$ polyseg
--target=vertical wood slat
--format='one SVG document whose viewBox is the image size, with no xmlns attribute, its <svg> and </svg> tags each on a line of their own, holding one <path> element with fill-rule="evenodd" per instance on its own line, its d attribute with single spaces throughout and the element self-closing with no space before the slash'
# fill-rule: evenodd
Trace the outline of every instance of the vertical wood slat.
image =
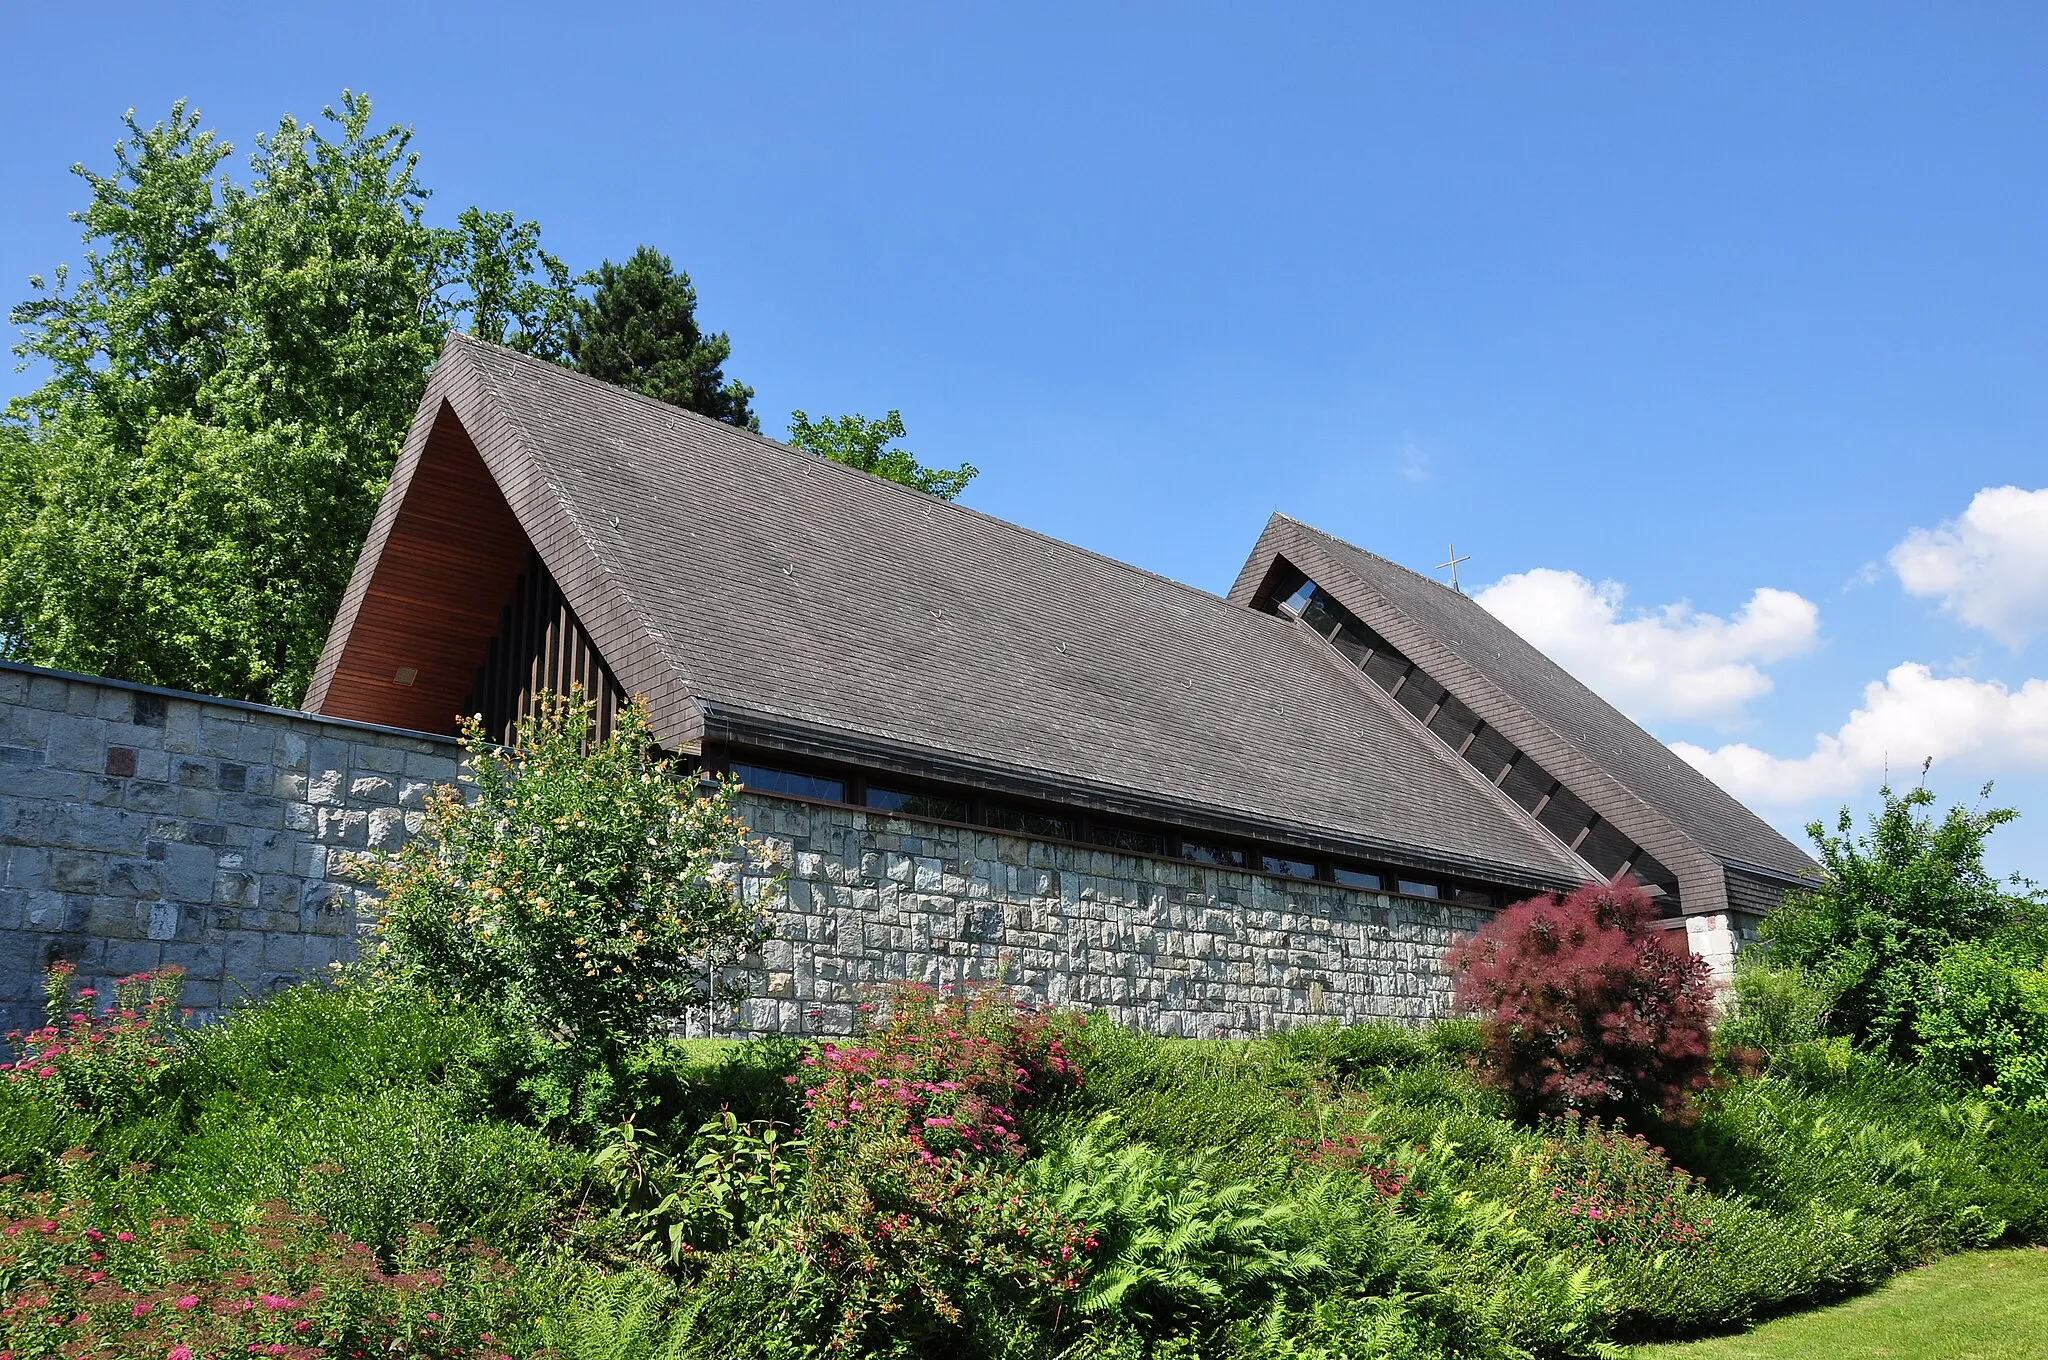
<svg viewBox="0 0 2048 1360">
<path fill-rule="evenodd" d="M 559 588 L 535 554 L 521 575 L 476 678 L 469 711 L 480 713 L 487 735 L 498 742 L 511 742 L 520 719 L 538 714 L 540 694 L 565 695 L 575 685 L 597 704 L 593 717 L 598 740 L 610 737 L 625 696 Z"/>
</svg>

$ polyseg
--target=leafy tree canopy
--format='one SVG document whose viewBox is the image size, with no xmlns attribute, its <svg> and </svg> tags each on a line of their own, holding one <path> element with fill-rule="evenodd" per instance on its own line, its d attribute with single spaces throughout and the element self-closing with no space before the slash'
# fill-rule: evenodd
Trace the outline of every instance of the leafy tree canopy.
<svg viewBox="0 0 2048 1360">
<path fill-rule="evenodd" d="M 697 294 L 687 273 L 674 269 L 667 256 L 643 244 L 621 266 L 608 260 L 581 280 L 593 291 L 575 304 L 576 325 L 567 334 L 567 355 L 576 368 L 594 377 L 756 432 L 760 425 L 749 405 L 754 389 L 722 375 L 731 347 L 725 332 L 705 336 L 696 320 Z"/>
<path fill-rule="evenodd" d="M 10 404 L 1 450 L 0 647 L 20 660 L 252 699 L 293 704 L 304 687 L 444 331 L 467 322 L 488 338 L 543 353 L 559 352 L 573 302 L 561 264 L 539 250 L 537 226 L 471 208 L 452 229 L 427 225 L 409 129 L 372 126 L 369 99 L 347 92 L 317 125 L 288 117 L 256 142 L 245 183 L 224 171 L 233 150 L 180 101 L 167 120 L 145 127 L 130 113 L 111 174 L 74 167 L 88 187 L 83 268 L 31 279 L 32 296 L 9 313 L 23 332 L 15 353 L 50 370 L 43 386 Z"/>
<path fill-rule="evenodd" d="M 881 420 L 868 420 L 857 414 L 811 420 L 803 410 L 795 410 L 790 417 L 788 442 L 798 449 L 851 466 L 950 501 L 958 496 L 979 471 L 968 463 L 954 469 L 924 468 L 910 451 L 890 445 L 907 434 L 900 412 L 892 409 Z"/>
<path fill-rule="evenodd" d="M 651 247 L 578 278 L 541 246 L 538 224 L 470 206 L 448 228 L 428 224 L 409 128 L 373 125 L 370 100 L 348 91 L 314 123 L 287 116 L 248 155 L 246 181 L 229 173 L 233 151 L 181 100 L 165 120 L 145 127 L 130 113 L 109 173 L 74 167 L 87 186 L 81 267 L 30 279 L 32 295 L 9 312 L 22 334 L 13 352 L 48 371 L 42 386 L 9 404 L 0 427 L 0 657 L 289 706 L 300 699 L 445 332 L 454 327 L 755 431 L 749 387 L 723 375 L 730 339 L 701 331 L 691 280 Z M 930 471 L 887 443 L 904 432 L 895 411 L 884 421 L 804 421 L 792 435 L 822 453 L 951 499 L 975 470 Z"/>
</svg>

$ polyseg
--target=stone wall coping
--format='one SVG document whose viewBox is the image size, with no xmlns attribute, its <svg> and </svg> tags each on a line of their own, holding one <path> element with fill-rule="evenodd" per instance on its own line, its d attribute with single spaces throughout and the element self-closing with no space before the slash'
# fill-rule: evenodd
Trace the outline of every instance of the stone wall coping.
<svg viewBox="0 0 2048 1360">
<path fill-rule="evenodd" d="M 353 731 L 421 740 L 452 747 L 460 746 L 459 738 L 452 736 L 340 718 L 254 702 L 208 695 L 158 686 L 0 660 L 0 671 L 84 683 L 141 694 L 146 694 L 273 717 L 306 722 Z"/>
</svg>

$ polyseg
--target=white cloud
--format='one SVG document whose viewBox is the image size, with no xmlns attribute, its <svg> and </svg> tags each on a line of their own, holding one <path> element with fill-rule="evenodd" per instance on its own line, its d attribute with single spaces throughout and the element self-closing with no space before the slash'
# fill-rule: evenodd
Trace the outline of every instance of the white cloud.
<svg viewBox="0 0 2048 1360">
<path fill-rule="evenodd" d="M 1758 805 L 1794 805 L 1817 798 L 1866 791 L 1887 774 L 1895 781 L 1909 780 L 1928 757 L 1992 775 L 2048 766 L 2048 680 L 2030 679 L 2018 688 L 1959 676 L 1940 677 L 1923 664 L 1906 662 L 1865 688 L 1863 702 L 1835 734 L 1817 734 L 1811 754 L 1784 759 L 1739 742 L 1710 751 L 1688 743 L 1674 743 L 1672 749 L 1740 800 Z"/>
<path fill-rule="evenodd" d="M 1696 612 L 1684 602 L 1628 617 L 1623 616 L 1624 587 L 1615 581 L 1592 582 L 1572 572 L 1541 568 L 1503 578 L 1475 595 L 1477 602 L 1595 691 L 1640 722 L 1675 719 L 1729 726 L 1743 719 L 1745 706 L 1773 689 L 1761 666 L 1811 650 L 1818 642 L 1818 606 L 1792 591 L 1758 588 L 1732 619 Z"/>
<path fill-rule="evenodd" d="M 1980 490 L 1960 517 L 1931 530 L 1915 527 L 1890 553 L 1888 559 L 1908 593 L 1940 599 L 1943 608 L 1968 625 L 1978 628 L 2016 648 L 2048 629 L 2048 489 L 2029 491 L 2007 486 Z"/>
</svg>

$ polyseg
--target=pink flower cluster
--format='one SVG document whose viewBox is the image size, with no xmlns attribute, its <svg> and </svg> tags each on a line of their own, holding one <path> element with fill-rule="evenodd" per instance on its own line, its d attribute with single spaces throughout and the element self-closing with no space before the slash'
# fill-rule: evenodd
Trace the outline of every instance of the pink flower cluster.
<svg viewBox="0 0 2048 1360">
<path fill-rule="evenodd" d="M 1660 1252 L 1675 1249 L 1710 1251 L 1710 1221 L 1692 1208 L 1693 1178 L 1643 1137 L 1604 1127 L 1596 1120 L 1570 1117 L 1550 1122 L 1540 1165 L 1553 1237 L 1568 1245 Z"/>
<path fill-rule="evenodd" d="M 1366 1178 L 1378 1193 L 1391 1200 L 1422 1197 L 1422 1189 L 1413 1184 L 1410 1170 L 1395 1160 L 1388 1160 L 1388 1154 L 1377 1134 L 1359 1134 L 1292 1141 L 1296 1155 L 1310 1165 L 1345 1169 Z"/>
<path fill-rule="evenodd" d="M 826 1043 L 804 1063 L 816 1071 L 790 1081 L 804 1085 L 804 1106 L 814 1137 L 827 1146 L 842 1139 L 908 1137 L 922 1162 L 953 1155 L 1023 1156 L 1024 1146 L 1015 1126 L 1018 1107 L 1079 1081 L 1079 1072 L 1069 1053 L 1064 1020 L 1014 1005 L 1003 988 L 988 986 L 958 992 L 909 984 L 892 992 L 885 1017 L 855 1043 Z"/>
<path fill-rule="evenodd" d="M 176 1006 L 184 971 L 173 966 L 117 979 L 113 1006 L 105 1012 L 96 1010 L 98 994 L 94 988 L 73 989 L 74 965 L 60 961 L 46 975 L 46 1025 L 31 1032 L 9 1031 L 6 1041 L 21 1057 L 0 1067 L 10 1083 L 29 1082 L 37 1095 L 77 1108 L 104 1112 L 124 1104 L 144 1093 L 167 1057 L 184 1015 Z"/>
<path fill-rule="evenodd" d="M 239 1228 L 166 1217 L 112 1232 L 87 1225 L 95 1205 L 25 1190 L 19 1176 L 0 1178 L 0 1278 L 11 1282 L 0 1301 L 0 1360 L 50 1355 L 117 1355 L 167 1360 L 210 1360 L 241 1354 L 300 1360 L 349 1360 L 376 1355 L 433 1360 L 509 1360 L 490 1333 L 478 1331 L 478 1313 L 510 1311 L 505 1263 L 477 1244 L 450 1250 L 417 1239 L 400 1247 L 401 1258 L 423 1268 L 388 1271 L 373 1251 L 278 1203 L 266 1205 L 258 1222 Z M 460 1327 L 443 1322 L 451 1302 L 469 1316 Z M 425 1265 L 424 1253 L 436 1253 L 448 1265 Z"/>
</svg>

